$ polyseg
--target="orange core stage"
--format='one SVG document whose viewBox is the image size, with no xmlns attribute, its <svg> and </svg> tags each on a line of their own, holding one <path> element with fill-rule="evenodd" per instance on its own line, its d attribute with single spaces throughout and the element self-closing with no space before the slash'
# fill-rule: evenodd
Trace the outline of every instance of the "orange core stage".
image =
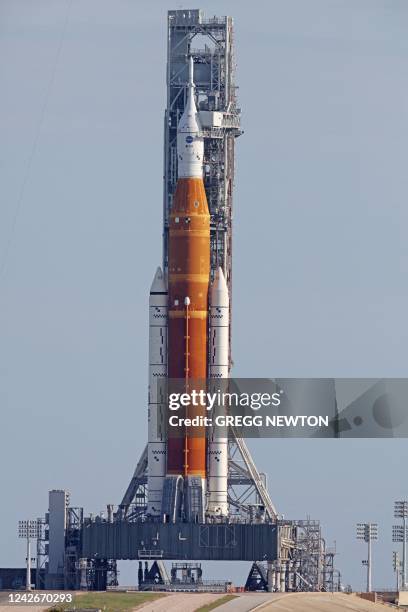
<svg viewBox="0 0 408 612">
<path fill-rule="evenodd" d="M 207 362 L 208 295 L 210 278 L 210 218 L 205 190 L 202 178 L 178 178 L 169 224 L 169 266 L 168 289 L 169 295 L 168 326 L 168 378 L 173 379 L 184 379 L 186 392 L 197 389 L 197 381 L 205 381 L 207 374 Z M 194 426 L 194 436 L 187 426 L 182 436 L 172 437 L 169 431 L 167 458 L 167 473 L 206 477 L 206 441 L 204 428 L 200 431 Z M 199 415 L 204 415 L 205 411 L 202 407 L 189 406 L 183 416 L 190 418 Z"/>
</svg>

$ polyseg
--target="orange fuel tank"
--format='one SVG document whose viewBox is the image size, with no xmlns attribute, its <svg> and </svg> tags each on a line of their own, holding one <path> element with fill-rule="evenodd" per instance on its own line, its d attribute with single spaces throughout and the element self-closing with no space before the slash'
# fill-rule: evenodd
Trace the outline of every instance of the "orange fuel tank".
<svg viewBox="0 0 408 612">
<path fill-rule="evenodd" d="M 194 381 L 206 379 L 208 358 L 207 353 L 208 297 L 210 277 L 210 218 L 205 190 L 202 177 L 180 177 L 177 184 L 169 222 L 169 260 L 168 289 L 169 293 L 168 314 L 168 379 L 184 379 L 186 392 L 196 388 Z M 182 435 L 171 436 L 169 431 L 167 454 L 167 473 L 188 476 L 199 476 L 204 479 L 206 475 L 206 440 L 204 428 L 191 428 L 185 427 Z M 205 408 L 189 406 L 183 415 L 189 418 L 205 414 Z"/>
</svg>

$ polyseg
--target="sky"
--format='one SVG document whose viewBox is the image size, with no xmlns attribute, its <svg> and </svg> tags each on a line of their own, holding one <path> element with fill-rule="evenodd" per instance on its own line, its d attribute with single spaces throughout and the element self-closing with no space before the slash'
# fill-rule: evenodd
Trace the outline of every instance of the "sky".
<svg viewBox="0 0 408 612">
<path fill-rule="evenodd" d="M 198 6 L 155 0 L 0 0 L 0 404 L 1 408 L 0 483 L 0 566 L 22 566 L 25 556 L 23 541 L 17 541 L 17 520 L 41 516 L 47 509 L 47 490 L 62 487 L 70 490 L 72 503 L 94 513 L 120 501 L 145 443 L 147 428 L 147 372 L 148 290 L 156 268 L 161 262 L 163 115 L 165 104 L 166 10 Z M 237 142 L 234 208 L 233 375 L 243 377 L 403 377 L 407 375 L 408 172 L 407 3 L 403 0 L 272 0 L 203 2 L 206 16 L 231 14 L 235 21 L 238 93 L 244 133 Z M 275 505 L 287 518 L 320 518 L 328 545 L 335 541 L 344 582 L 363 587 L 365 547 L 355 539 L 355 523 L 370 520 L 379 522 L 379 542 L 374 544 L 373 583 L 378 587 L 393 585 L 391 527 L 394 500 L 408 498 L 405 471 L 408 453 L 406 440 L 289 440 L 248 442 L 260 470 L 268 472 L 268 486 Z M 229 577 L 242 584 L 249 564 L 213 566 L 208 577 Z M 121 582 L 135 582 L 136 567 L 123 564 Z"/>
</svg>

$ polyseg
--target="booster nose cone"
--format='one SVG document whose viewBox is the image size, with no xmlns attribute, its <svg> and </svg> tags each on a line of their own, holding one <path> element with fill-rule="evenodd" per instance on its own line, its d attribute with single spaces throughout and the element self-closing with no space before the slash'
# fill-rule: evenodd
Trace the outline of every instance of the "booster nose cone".
<svg viewBox="0 0 408 612">
<path fill-rule="evenodd" d="M 150 290 L 150 294 L 154 294 L 167 293 L 167 289 L 164 275 L 160 266 L 157 269 L 153 279 L 152 284 Z"/>
<path fill-rule="evenodd" d="M 222 268 L 219 266 L 216 272 L 213 283 L 211 289 L 210 300 L 212 305 L 228 305 L 229 299 L 229 295 L 228 288 Z"/>
</svg>

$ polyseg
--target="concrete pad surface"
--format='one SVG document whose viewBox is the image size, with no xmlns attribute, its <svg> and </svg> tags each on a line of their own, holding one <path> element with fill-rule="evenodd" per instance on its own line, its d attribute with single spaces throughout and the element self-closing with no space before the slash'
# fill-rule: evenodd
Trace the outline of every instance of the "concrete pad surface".
<svg viewBox="0 0 408 612">
<path fill-rule="evenodd" d="M 364 600 L 353 594 L 349 595 L 340 593 L 297 593 L 279 594 L 270 594 L 270 601 L 260 607 L 258 612 L 338 612 L 342 610 L 346 610 L 354 612 L 374 612 L 382 610 L 384 612 L 387 608 L 382 603 L 375 604 L 371 602 Z M 218 609 L 221 612 L 223 606 Z"/>
<path fill-rule="evenodd" d="M 217 612 L 249 612 L 254 609 L 261 605 L 270 601 L 273 595 L 266 593 L 236 593 L 237 597 L 222 605 L 216 608 Z"/>
</svg>

